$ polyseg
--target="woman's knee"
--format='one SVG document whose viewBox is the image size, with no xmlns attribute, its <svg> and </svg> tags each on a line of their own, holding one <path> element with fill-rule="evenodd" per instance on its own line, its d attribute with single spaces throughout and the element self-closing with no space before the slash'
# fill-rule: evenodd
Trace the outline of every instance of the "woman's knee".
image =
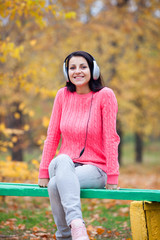
<svg viewBox="0 0 160 240">
<path fill-rule="evenodd" d="M 55 177 L 55 169 L 60 166 L 63 170 L 64 165 L 66 167 L 68 166 L 66 165 L 74 167 L 74 164 L 72 160 L 68 155 L 64 154 L 61 154 L 55 158 L 50 162 L 49 167 L 49 175 L 51 179 L 54 175 Z"/>
<path fill-rule="evenodd" d="M 56 195 L 58 193 L 57 189 L 56 180 L 55 182 L 55 177 L 51 178 L 48 184 L 48 190 L 49 196 L 52 195 Z"/>
<path fill-rule="evenodd" d="M 73 162 L 71 158 L 66 154 L 62 154 L 58 155 L 55 159 L 55 164 L 62 164 L 60 163 L 65 164 L 63 163 L 68 162 L 72 164 L 73 164 Z"/>
<path fill-rule="evenodd" d="M 75 171 L 75 169 L 74 164 L 72 160 L 68 155 L 64 154 L 60 154 L 60 155 L 53 159 L 50 164 L 49 167 L 48 172 L 49 170 L 49 175 L 50 179 L 54 177 L 55 175 L 58 179 L 58 181 L 61 177 L 62 179 L 64 178 L 64 174 L 69 173 L 71 171 Z"/>
<path fill-rule="evenodd" d="M 51 161 L 49 165 L 48 172 L 49 170 L 49 174 L 50 180 L 54 175 L 55 177 L 55 170 L 58 164 L 59 166 L 59 163 L 62 163 L 60 162 L 68 157 L 68 155 L 62 154 L 58 156 L 52 160 Z"/>
</svg>

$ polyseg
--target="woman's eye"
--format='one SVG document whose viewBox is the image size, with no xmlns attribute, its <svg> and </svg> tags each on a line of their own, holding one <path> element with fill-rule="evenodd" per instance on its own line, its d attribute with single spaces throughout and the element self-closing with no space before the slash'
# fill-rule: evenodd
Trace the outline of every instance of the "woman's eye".
<svg viewBox="0 0 160 240">
<path fill-rule="evenodd" d="M 75 70 L 77 68 L 73 66 L 68 69 L 70 70 Z M 88 67 L 86 66 L 80 66 L 81 69 L 86 69 Z"/>
</svg>

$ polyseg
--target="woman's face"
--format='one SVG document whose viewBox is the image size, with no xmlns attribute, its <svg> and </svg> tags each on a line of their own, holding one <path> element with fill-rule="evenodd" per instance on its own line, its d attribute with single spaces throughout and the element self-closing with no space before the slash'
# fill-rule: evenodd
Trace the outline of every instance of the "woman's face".
<svg viewBox="0 0 160 240">
<path fill-rule="evenodd" d="M 86 59 L 80 56 L 75 56 L 70 59 L 69 64 L 68 72 L 70 81 L 76 86 L 76 92 L 82 93 L 86 93 L 90 92 L 89 83 L 91 76 L 90 70 L 87 62 Z"/>
</svg>

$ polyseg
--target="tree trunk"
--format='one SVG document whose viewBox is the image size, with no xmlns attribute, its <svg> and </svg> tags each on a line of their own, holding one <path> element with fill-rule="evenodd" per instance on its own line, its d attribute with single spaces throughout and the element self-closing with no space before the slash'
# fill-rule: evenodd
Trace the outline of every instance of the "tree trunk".
<svg viewBox="0 0 160 240">
<path fill-rule="evenodd" d="M 12 157 L 12 161 L 23 161 L 23 150 L 21 145 L 22 145 L 21 139 L 20 136 L 18 136 L 14 134 L 12 136 L 14 137 L 15 135 L 18 139 L 16 143 L 15 141 L 13 148 L 12 149 L 11 155 Z"/>
<path fill-rule="evenodd" d="M 143 141 L 142 134 L 136 133 L 135 134 L 135 149 L 136 159 L 135 159 L 137 163 L 142 163 L 143 161 Z"/>
<path fill-rule="evenodd" d="M 14 102 L 12 106 L 12 107 L 14 110 L 8 118 L 8 124 L 9 128 L 14 129 L 22 129 L 23 124 L 22 113 L 19 109 L 19 104 L 21 103 L 15 102 Z M 12 134 L 13 144 L 13 148 L 11 148 L 11 152 L 12 160 L 15 161 L 23 161 L 23 157 L 22 138 L 20 134 L 16 134 L 14 133 Z M 15 116 L 15 114 L 18 114 L 18 117 Z"/>
</svg>

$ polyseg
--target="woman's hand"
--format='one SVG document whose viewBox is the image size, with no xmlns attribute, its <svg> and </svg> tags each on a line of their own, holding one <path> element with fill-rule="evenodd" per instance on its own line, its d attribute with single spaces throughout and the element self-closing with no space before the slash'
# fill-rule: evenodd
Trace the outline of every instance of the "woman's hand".
<svg viewBox="0 0 160 240">
<path fill-rule="evenodd" d="M 40 179 L 39 177 L 38 181 L 38 185 L 41 187 L 47 187 L 48 185 L 49 179 L 47 178 L 48 179 L 44 178 Z"/>
<path fill-rule="evenodd" d="M 120 188 L 120 186 L 119 188 L 117 184 L 106 184 L 106 189 L 111 190 L 119 190 Z"/>
</svg>

